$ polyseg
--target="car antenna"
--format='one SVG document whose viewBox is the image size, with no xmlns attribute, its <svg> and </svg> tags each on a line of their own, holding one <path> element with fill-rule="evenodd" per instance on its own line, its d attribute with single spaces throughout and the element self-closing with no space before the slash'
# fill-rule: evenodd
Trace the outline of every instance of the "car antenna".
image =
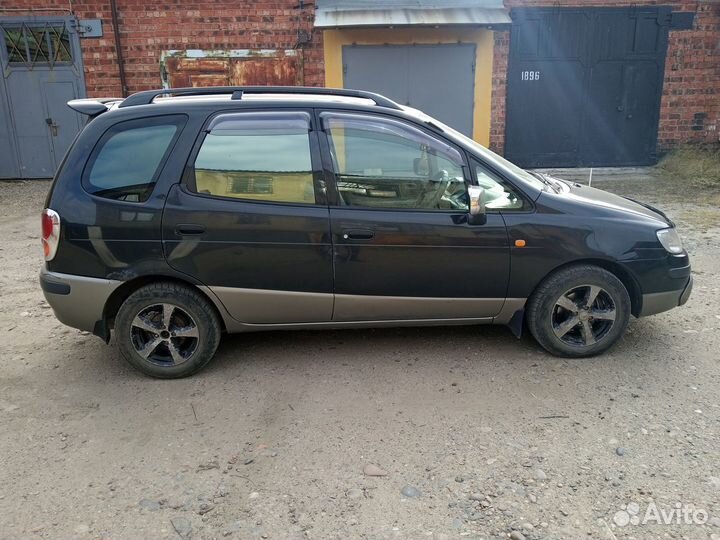
<svg viewBox="0 0 720 540">
<path fill-rule="evenodd" d="M 588 186 L 590 187 L 592 183 L 593 169 L 591 166 L 589 175 Z"/>
</svg>

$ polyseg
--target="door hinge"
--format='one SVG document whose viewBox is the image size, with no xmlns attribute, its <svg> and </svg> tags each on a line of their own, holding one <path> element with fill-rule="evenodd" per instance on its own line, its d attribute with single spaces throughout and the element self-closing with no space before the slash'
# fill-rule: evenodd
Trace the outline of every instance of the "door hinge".
<svg viewBox="0 0 720 540">
<path fill-rule="evenodd" d="M 473 61 L 471 65 L 471 72 L 474 73 L 475 73 L 476 67 L 476 63 Z"/>
</svg>

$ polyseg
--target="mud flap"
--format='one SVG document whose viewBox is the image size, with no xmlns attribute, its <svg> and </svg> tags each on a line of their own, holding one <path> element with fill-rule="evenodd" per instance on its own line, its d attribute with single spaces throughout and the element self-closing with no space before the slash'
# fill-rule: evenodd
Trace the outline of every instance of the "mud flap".
<svg viewBox="0 0 720 540">
<path fill-rule="evenodd" d="M 507 324 L 507 326 L 516 338 L 521 338 L 522 334 L 524 317 L 524 309 L 520 309 L 515 312 L 510 320 Z"/>
<path fill-rule="evenodd" d="M 93 335 L 97 336 L 104 340 L 107 345 L 110 340 L 110 331 L 105 320 L 104 319 L 96 322 L 93 331 Z"/>
</svg>

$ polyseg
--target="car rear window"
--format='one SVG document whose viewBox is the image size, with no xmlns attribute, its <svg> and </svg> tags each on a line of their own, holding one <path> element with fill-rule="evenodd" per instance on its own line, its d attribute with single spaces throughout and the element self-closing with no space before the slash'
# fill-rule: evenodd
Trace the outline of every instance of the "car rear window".
<svg viewBox="0 0 720 540">
<path fill-rule="evenodd" d="M 142 202 L 148 199 L 158 178 L 164 164 L 186 120 L 184 114 L 131 120 L 118 123 L 105 132 L 93 151 L 83 176 L 83 185 L 88 192 L 101 197 L 132 202 Z"/>
</svg>

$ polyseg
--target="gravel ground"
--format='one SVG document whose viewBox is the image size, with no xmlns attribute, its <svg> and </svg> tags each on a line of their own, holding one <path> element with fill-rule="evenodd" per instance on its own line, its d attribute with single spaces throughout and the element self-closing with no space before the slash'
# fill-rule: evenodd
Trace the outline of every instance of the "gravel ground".
<svg viewBox="0 0 720 540">
<path fill-rule="evenodd" d="M 563 360 L 546 355 L 528 336 L 517 341 L 505 328 L 472 327 L 269 333 L 225 337 L 214 362 L 194 378 L 162 382 L 141 376 L 125 364 L 114 347 L 56 322 L 36 282 L 40 264 L 39 217 L 48 182 L 0 183 L 0 295 L 0 333 L 6 346 L 0 357 L 0 538 L 97 538 L 446 539 L 458 538 L 593 539 L 720 538 L 719 348 L 720 310 L 720 197 L 642 172 L 630 178 L 596 175 L 592 184 L 658 204 L 679 224 L 693 258 L 696 289 L 686 307 L 632 323 L 625 337 L 609 354 L 590 360 Z"/>
</svg>

